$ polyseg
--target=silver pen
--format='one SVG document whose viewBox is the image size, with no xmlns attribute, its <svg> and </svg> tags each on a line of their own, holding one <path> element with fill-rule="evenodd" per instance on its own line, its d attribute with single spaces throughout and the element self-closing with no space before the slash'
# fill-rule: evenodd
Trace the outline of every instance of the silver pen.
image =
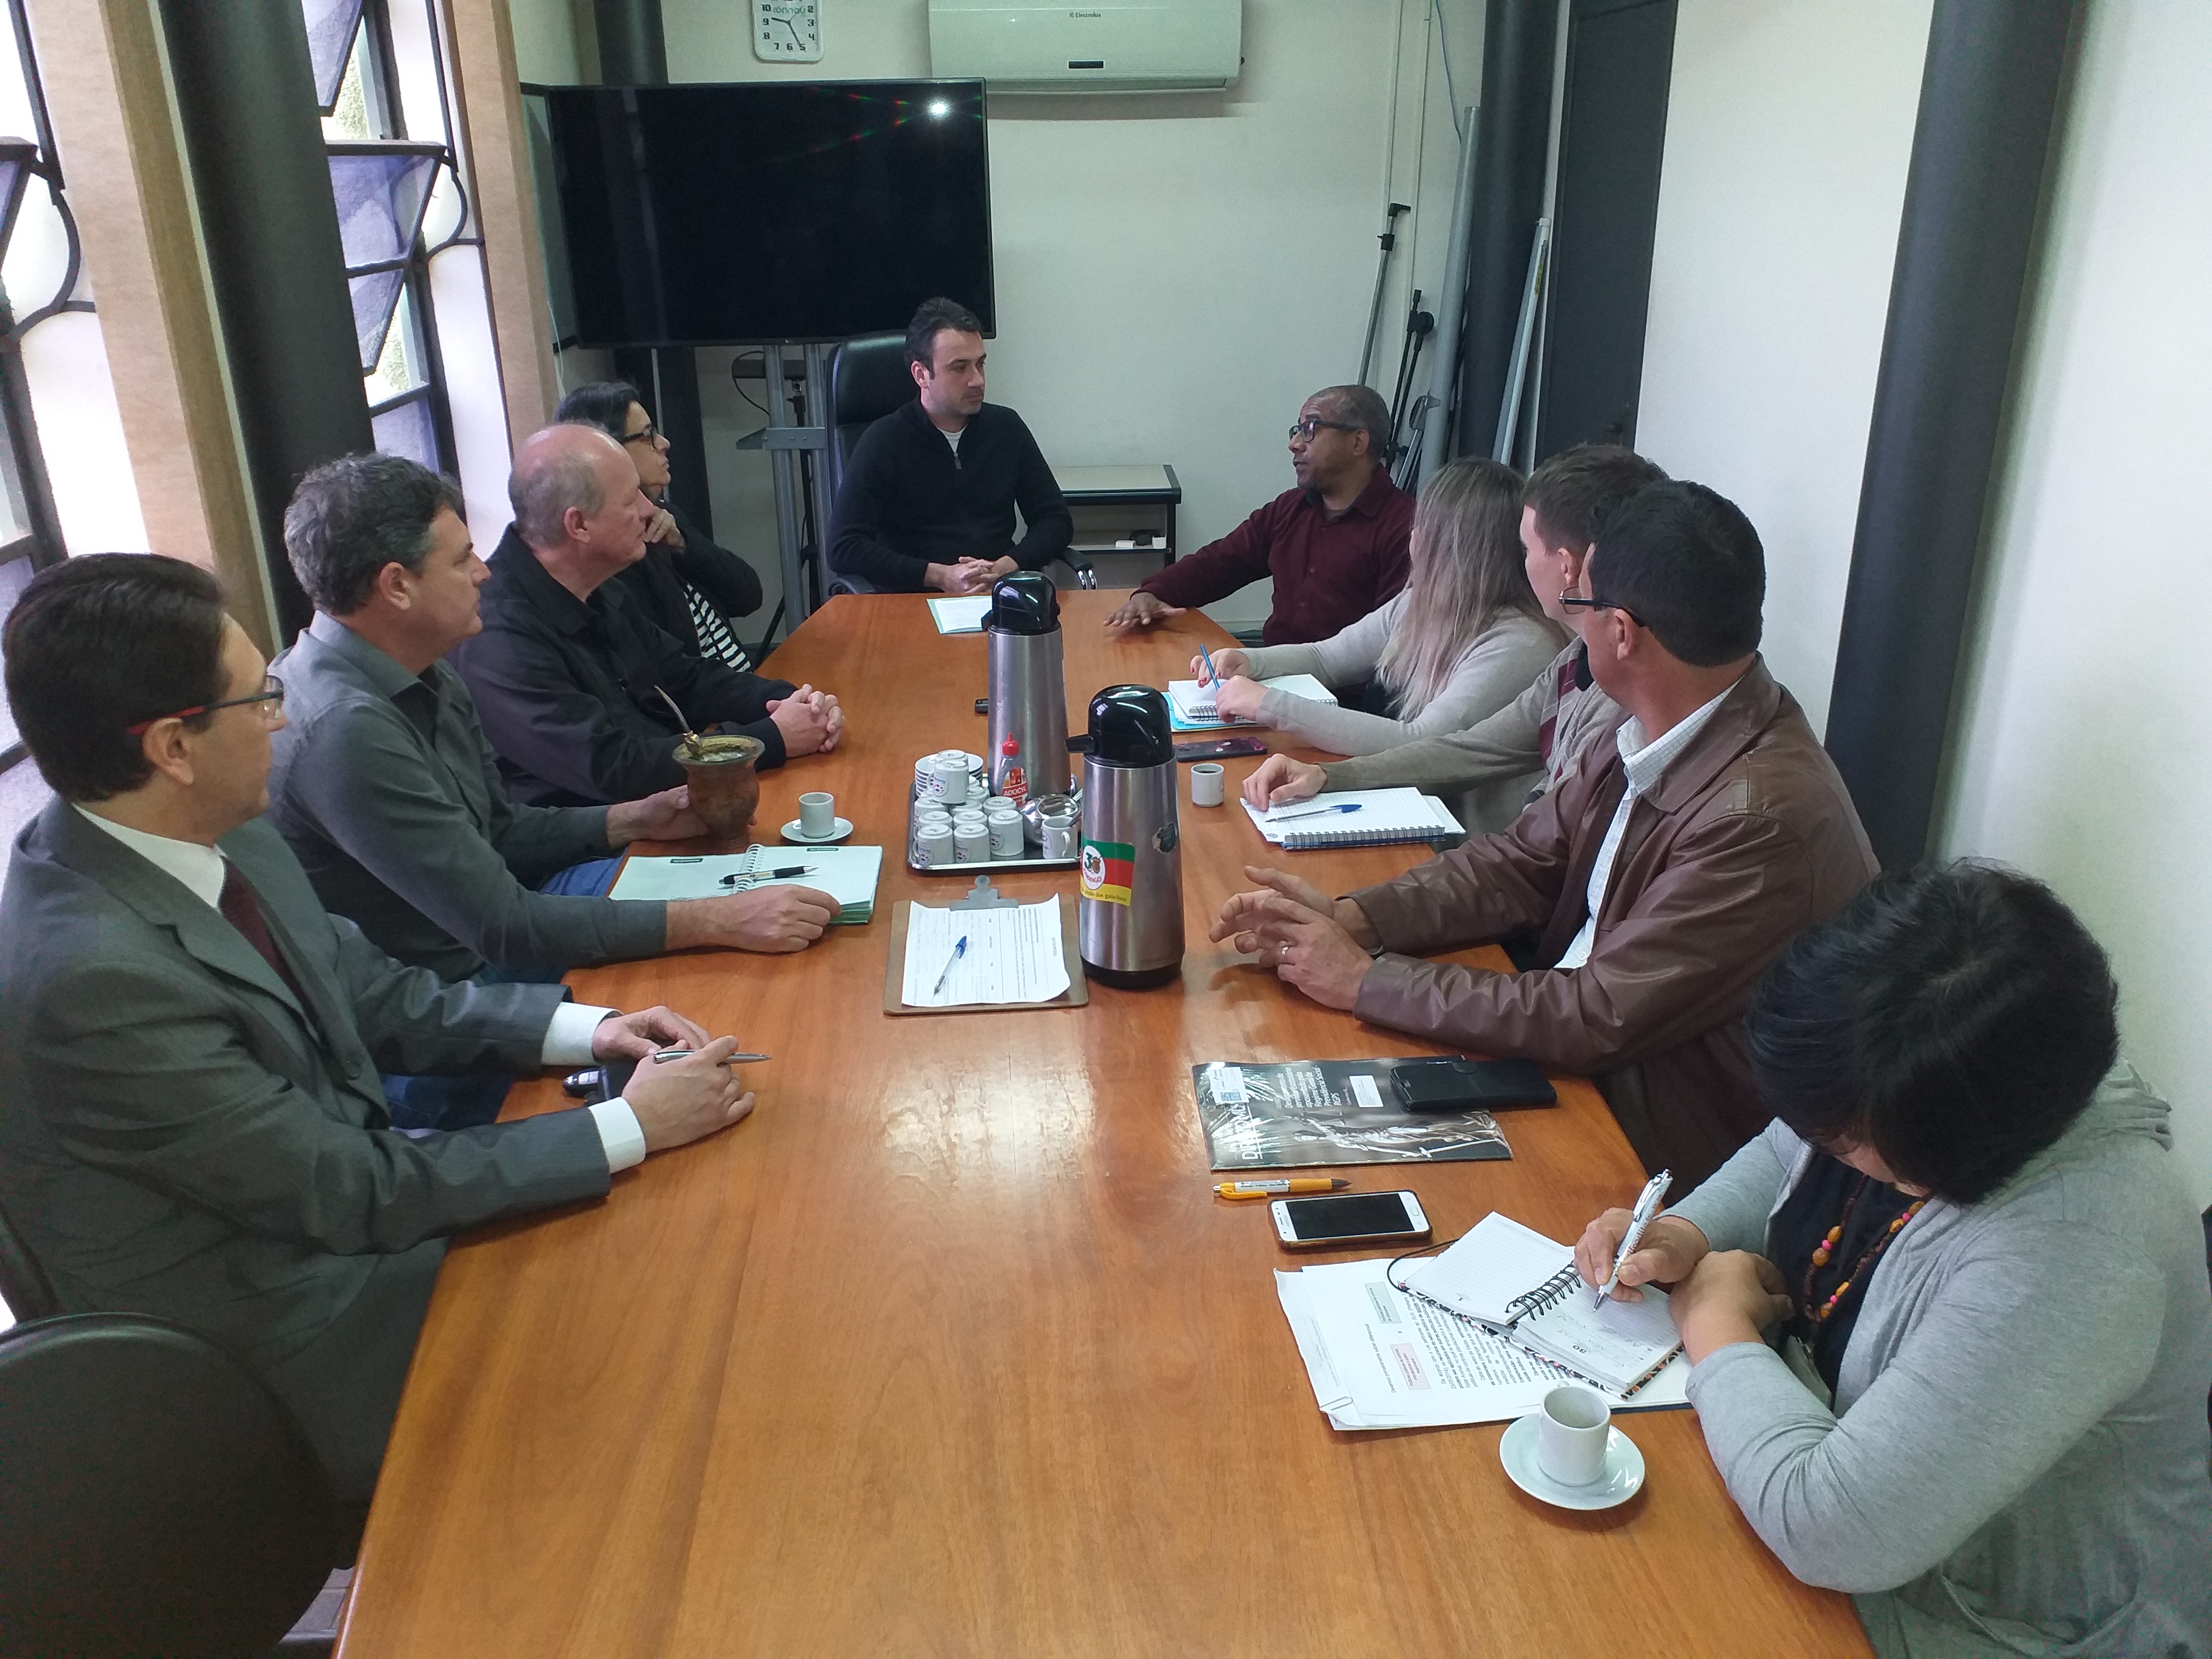
<svg viewBox="0 0 2212 1659">
<path fill-rule="evenodd" d="M 764 1054 L 734 1052 L 716 1064 L 726 1066 L 763 1062 L 771 1060 L 772 1056 Z M 655 1064 L 686 1059 L 697 1051 L 687 1049 L 670 1049 L 655 1052 L 651 1057 Z"/>
<path fill-rule="evenodd" d="M 1656 1216 L 1671 1181 L 1671 1171 L 1663 1170 L 1647 1182 L 1634 1207 L 1631 1224 L 1614 1258 L 1613 1267 L 1605 1283 L 1596 1289 L 1595 1305 L 1601 1306 L 1617 1284 L 1621 1263 L 1636 1250 L 1647 1227 Z"/>
</svg>

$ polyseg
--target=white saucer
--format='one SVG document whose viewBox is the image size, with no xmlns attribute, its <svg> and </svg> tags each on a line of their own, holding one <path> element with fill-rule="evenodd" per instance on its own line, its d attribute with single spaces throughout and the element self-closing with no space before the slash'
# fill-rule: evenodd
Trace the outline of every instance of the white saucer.
<svg viewBox="0 0 2212 1659">
<path fill-rule="evenodd" d="M 828 845 L 842 842 L 854 833 L 854 824 L 849 821 L 841 817 L 834 818 L 832 830 L 825 836 L 810 836 L 801 830 L 799 819 L 793 819 L 782 825 L 780 834 L 785 842 L 805 845 Z"/>
<path fill-rule="evenodd" d="M 1570 1486 L 1553 1481 L 1541 1471 L 1537 1460 L 1538 1420 L 1541 1413 L 1533 1413 L 1513 1422 L 1500 1441 L 1500 1459 L 1510 1479 L 1528 1495 L 1559 1507 L 1583 1510 L 1606 1510 L 1625 1502 L 1640 1490 L 1645 1477 L 1645 1464 L 1639 1449 L 1618 1427 L 1609 1427 L 1604 1472 L 1597 1480 L 1583 1486 Z"/>
</svg>

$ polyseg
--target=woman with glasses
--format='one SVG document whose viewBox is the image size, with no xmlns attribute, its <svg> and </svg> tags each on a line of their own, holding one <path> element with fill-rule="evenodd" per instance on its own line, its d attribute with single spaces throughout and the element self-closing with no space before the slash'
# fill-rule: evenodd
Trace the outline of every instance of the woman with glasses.
<svg viewBox="0 0 2212 1659">
<path fill-rule="evenodd" d="M 1411 533 L 1409 580 L 1401 593 L 1370 615 L 1321 642 L 1214 652 L 1209 668 L 1219 679 L 1215 702 L 1224 718 L 1246 719 L 1341 755 L 1371 754 L 1424 737 L 1464 730 L 1515 700 L 1553 659 L 1567 635 L 1547 617 L 1528 583 L 1519 534 L 1522 480 L 1511 468 L 1487 460 L 1462 458 L 1440 469 L 1419 493 Z M 1537 779 L 1532 775 L 1496 780 L 1449 802 L 1470 833 L 1490 833 L 1512 822 Z M 1308 673 L 1340 694 L 1350 692 L 1355 706 L 1325 703 L 1262 687 L 1262 678 Z M 1210 678 L 1208 662 L 1199 658 L 1193 668 L 1201 679 Z"/>
<path fill-rule="evenodd" d="M 1661 1283 L 1691 1363 L 1689 1394 L 1719 1473 L 1755 1530 L 1803 1582 L 1850 1592 L 1881 1656 L 2174 1656 L 2212 1651 L 2212 1484 L 2207 1477 L 2206 1386 L 2212 1382 L 2212 1312 L 2197 1219 L 2177 1164 L 2170 1110 L 2117 1055 L 2116 989 L 2102 949 L 2047 887 L 2002 867 L 1964 863 L 1887 878 L 1787 948 L 1760 981 L 1743 1021 L 1750 1070 L 1771 1125 L 1647 1230 L 1619 1268 L 1621 1297 Z M 1629 1221 L 1617 1208 L 1591 1222 L 1575 1254 L 1584 1282 L 1605 1282 Z"/>
<path fill-rule="evenodd" d="M 744 671 L 754 665 L 737 635 L 736 619 L 757 611 L 764 597 L 759 576 L 742 557 L 714 543 L 665 497 L 670 480 L 669 444 L 642 405 L 636 388 L 625 381 L 582 384 L 566 393 L 556 411 L 556 421 L 595 425 L 621 442 L 636 468 L 641 489 L 660 509 L 647 533 L 647 557 L 618 576 L 658 626 L 696 654 Z"/>
</svg>

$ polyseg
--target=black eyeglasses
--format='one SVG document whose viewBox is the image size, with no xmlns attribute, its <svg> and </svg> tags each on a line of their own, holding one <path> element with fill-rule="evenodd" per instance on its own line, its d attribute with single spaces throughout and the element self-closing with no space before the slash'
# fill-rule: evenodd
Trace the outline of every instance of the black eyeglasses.
<svg viewBox="0 0 2212 1659">
<path fill-rule="evenodd" d="M 647 425 L 638 432 L 625 434 L 621 441 L 626 444 L 644 441 L 649 444 L 658 441 L 659 434 L 657 426 L 649 418 Z"/>
<path fill-rule="evenodd" d="M 234 706 L 261 705 L 264 720 L 272 721 L 281 714 L 285 687 L 276 676 L 265 676 L 263 690 L 258 693 L 190 708 L 142 720 L 125 727 L 129 735 L 142 736 L 154 725 L 166 719 L 186 720 Z"/>
<path fill-rule="evenodd" d="M 1319 429 L 1332 429 L 1347 432 L 1362 431 L 1364 428 L 1355 425 L 1324 420 L 1316 416 L 1304 416 L 1290 428 L 1287 434 L 1290 439 L 1310 441 Z"/>
<path fill-rule="evenodd" d="M 1573 595 L 1563 592 L 1559 596 L 1559 604 L 1565 608 L 1581 608 L 1593 610 L 1617 610 L 1641 627 L 1648 626 L 1639 616 L 1627 607 L 1606 599 Z"/>
</svg>

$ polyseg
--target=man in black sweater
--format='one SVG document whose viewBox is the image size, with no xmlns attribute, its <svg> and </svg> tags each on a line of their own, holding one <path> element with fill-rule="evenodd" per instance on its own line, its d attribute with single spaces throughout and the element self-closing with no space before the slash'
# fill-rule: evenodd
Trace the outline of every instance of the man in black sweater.
<svg viewBox="0 0 2212 1659">
<path fill-rule="evenodd" d="M 616 575 L 645 556 L 644 532 L 656 510 L 641 490 L 635 466 L 611 437 L 594 428 L 563 423 L 535 434 L 518 450 L 508 486 L 516 517 L 495 551 L 478 597 L 482 630 L 454 648 L 453 661 L 471 692 L 511 800 L 532 805 L 566 806 L 626 802 L 684 782 L 673 750 L 683 729 L 661 695 L 665 690 L 697 729 L 721 725 L 763 741 L 762 769 L 836 746 L 845 720 L 836 696 L 692 656 L 650 621 Z"/>
<path fill-rule="evenodd" d="M 1012 409 L 984 404 L 985 352 L 979 319 L 955 301 L 938 297 L 923 303 L 907 331 L 907 358 L 920 397 L 875 422 L 862 436 L 842 477 L 830 527 L 828 563 L 834 573 L 860 576 L 884 591 L 982 593 L 1000 574 L 1041 568 L 1068 548 L 1073 520 L 1053 474 L 1022 419 Z M 1018 543 L 1013 536 L 1017 503 L 1027 530 Z"/>
</svg>

